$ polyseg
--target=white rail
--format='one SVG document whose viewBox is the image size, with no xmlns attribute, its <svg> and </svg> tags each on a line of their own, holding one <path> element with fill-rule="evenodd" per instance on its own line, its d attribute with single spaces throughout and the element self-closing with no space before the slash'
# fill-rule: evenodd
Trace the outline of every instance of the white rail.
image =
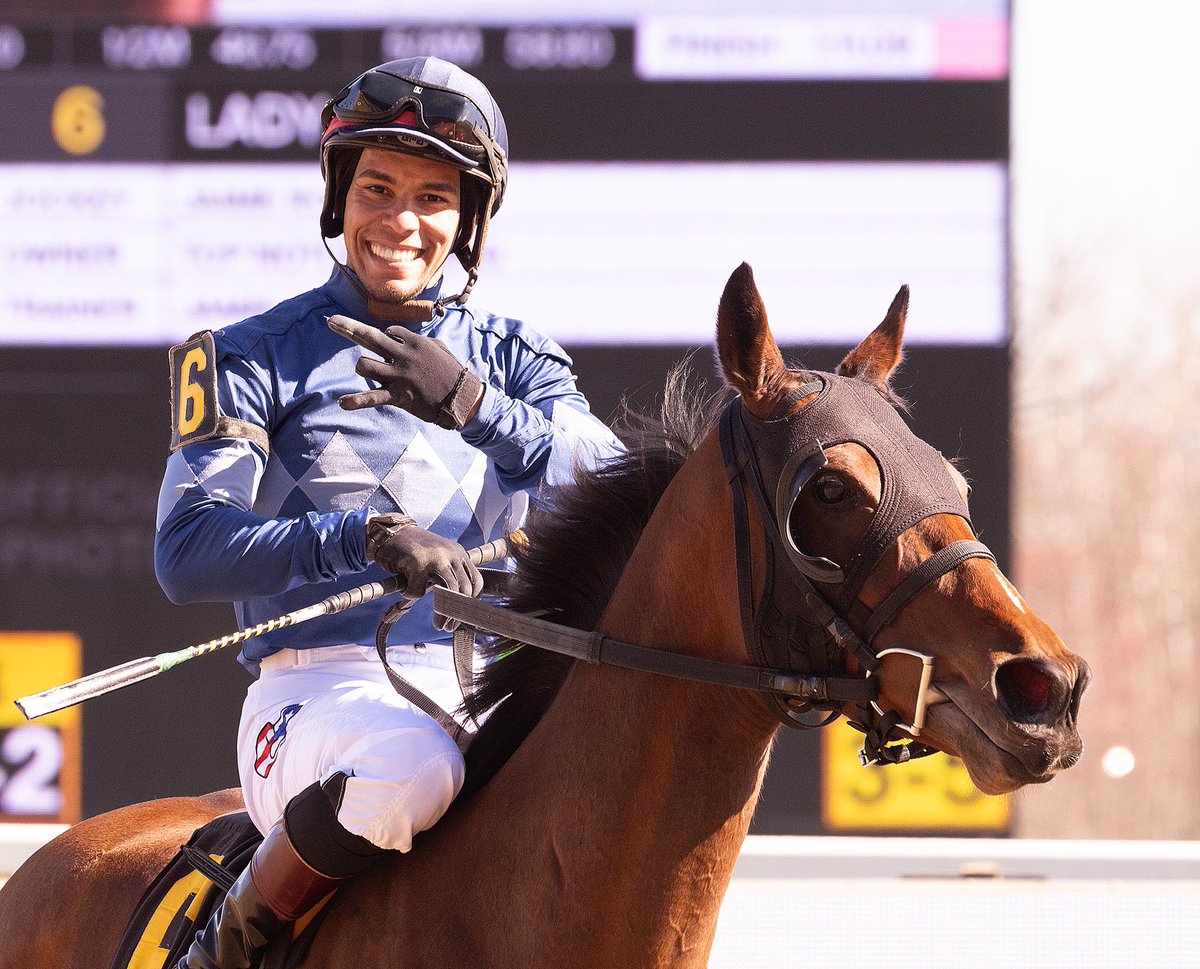
<svg viewBox="0 0 1200 969">
<path fill-rule="evenodd" d="M 1117 841 L 938 838 L 802 837 L 758 836 L 747 839 L 735 870 L 735 880 L 922 879 L 970 878 L 979 879 L 1172 881 L 1200 881 L 1200 841 Z M 30 823 L 0 823 L 0 878 L 8 877 L 40 846 L 66 829 L 62 824 Z"/>
<path fill-rule="evenodd" d="M 708 969 L 797 969 L 801 966 L 839 965 L 886 966 L 890 969 L 1050 969 L 1172 969 L 1200 964 L 1200 843 L 1155 841 L 1067 841 L 928 838 L 751 837 L 744 846 L 720 918 Z M 44 842 L 65 829 L 61 824 L 0 824 L 0 883 Z"/>
<path fill-rule="evenodd" d="M 743 847 L 734 878 L 749 879 L 952 878 L 969 877 L 1058 880 L 1200 880 L 1200 842 L 1170 841 L 1062 840 L 972 838 L 788 837 L 750 837 Z"/>
</svg>

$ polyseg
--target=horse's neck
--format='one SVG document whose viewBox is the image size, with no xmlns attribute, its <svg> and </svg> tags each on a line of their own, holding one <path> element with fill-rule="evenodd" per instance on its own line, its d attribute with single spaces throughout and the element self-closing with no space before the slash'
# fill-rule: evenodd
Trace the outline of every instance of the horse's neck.
<svg viewBox="0 0 1200 969">
<path fill-rule="evenodd" d="M 412 964 L 438 966 L 473 961 L 491 966 L 569 965 L 578 969 L 705 966 L 717 916 L 753 811 L 775 728 L 763 702 L 755 695 L 609 667 L 577 664 L 542 720 L 495 778 L 446 819 L 421 836 L 411 858 L 396 861 L 387 883 L 355 891 L 347 906 L 356 918 L 336 919 L 325 933 L 331 952 L 343 945 L 362 950 L 361 919 L 387 922 L 390 952 L 420 951 Z M 711 442 L 675 477 L 630 560 L 600 627 L 612 638 L 743 663 L 733 552 L 727 546 L 730 514 L 721 475 L 719 456 Z"/>
<path fill-rule="evenodd" d="M 514 801 L 525 808 L 536 836 L 531 847 L 559 884 L 551 886 L 555 924 L 597 925 L 603 930 L 590 943 L 598 965 L 705 965 L 720 905 L 753 811 L 775 726 L 760 699 L 751 694 L 611 668 L 576 665 L 542 722 L 490 787 L 492 808 L 513 817 Z M 731 520 L 712 493 L 715 470 L 685 466 L 664 497 L 628 565 L 600 627 L 609 637 L 743 663 L 735 563 L 726 529 L 712 523 Z"/>
<path fill-rule="evenodd" d="M 571 677 L 544 728 L 521 753 L 525 755 L 513 780 L 531 791 L 543 862 L 563 880 L 554 906 L 563 922 L 634 927 L 633 935 L 622 940 L 617 932 L 594 944 L 610 948 L 598 965 L 705 965 L 720 906 L 750 822 L 770 744 L 770 731 L 748 734 L 722 720 L 730 711 L 726 691 L 608 669 L 581 668 Z M 694 964 L 682 957 L 688 949 L 695 950 Z M 569 747 L 555 738 L 571 738 Z"/>
</svg>

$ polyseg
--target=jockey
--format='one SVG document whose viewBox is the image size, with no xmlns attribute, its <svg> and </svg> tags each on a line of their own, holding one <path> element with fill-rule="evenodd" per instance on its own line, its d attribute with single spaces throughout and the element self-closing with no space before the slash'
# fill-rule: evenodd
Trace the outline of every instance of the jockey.
<svg viewBox="0 0 1200 969">
<path fill-rule="evenodd" d="M 393 572 L 402 577 L 406 595 L 420 598 L 431 584 L 478 595 L 483 580 L 463 549 L 490 541 L 520 526 L 530 498 L 570 479 L 575 461 L 594 466 L 622 447 L 576 388 L 569 357 L 554 341 L 519 321 L 464 306 L 479 271 L 490 220 L 503 201 L 507 177 L 507 133 L 499 109 L 481 81 L 446 61 L 421 56 L 382 64 L 356 78 L 325 106 L 320 147 L 325 193 L 320 222 L 323 240 L 344 236 L 345 254 L 324 284 L 216 333 L 202 333 L 172 350 L 173 441 L 160 496 L 155 548 L 156 575 L 172 602 L 232 601 L 243 629 Z M 375 653 L 375 634 L 387 604 L 372 604 L 259 636 L 238 657 L 255 677 L 242 709 L 237 756 L 247 811 L 266 839 L 179 965 L 194 969 L 251 967 L 274 937 L 385 851 L 403 852 L 446 811 L 464 781 L 464 761 L 456 744 L 433 718 L 394 691 Z M 392 628 L 388 659 L 402 676 L 449 710 L 461 703 L 448 632 L 437 628 L 426 596 Z M 468 274 L 460 293 L 443 294 L 443 264 L 453 253 Z"/>
</svg>

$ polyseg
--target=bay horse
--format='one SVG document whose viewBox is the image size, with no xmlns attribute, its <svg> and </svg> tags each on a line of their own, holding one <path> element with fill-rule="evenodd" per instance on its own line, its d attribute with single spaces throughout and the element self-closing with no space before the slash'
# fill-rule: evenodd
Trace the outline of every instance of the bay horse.
<svg viewBox="0 0 1200 969">
<path fill-rule="evenodd" d="M 786 368 L 748 265 L 731 276 L 718 306 L 717 355 L 733 394 L 729 403 L 669 386 L 661 427 L 646 420 L 625 430 L 628 453 L 561 492 L 530 524 L 509 606 L 597 633 L 597 641 L 639 645 L 715 670 L 759 670 L 759 688 L 642 672 L 499 642 L 470 706 L 476 712 L 491 708 L 468 752 L 468 785 L 452 809 L 406 856 L 391 856 L 335 894 L 303 965 L 340 969 L 367 967 L 704 967 L 719 913 L 780 725 L 846 715 L 866 731 L 871 757 L 890 761 L 931 748 L 961 757 L 977 788 L 993 794 L 1048 780 L 1081 756 L 1076 717 L 1088 670 L 1021 598 L 971 531 L 963 476 L 907 428 L 888 380 L 900 361 L 908 289 L 901 290 L 882 323 L 828 375 Z M 34 854 L 0 892 L 0 969 L 108 968 L 124 925 L 146 887 L 198 825 L 242 806 L 236 791 L 136 805 L 83 821 Z"/>
</svg>

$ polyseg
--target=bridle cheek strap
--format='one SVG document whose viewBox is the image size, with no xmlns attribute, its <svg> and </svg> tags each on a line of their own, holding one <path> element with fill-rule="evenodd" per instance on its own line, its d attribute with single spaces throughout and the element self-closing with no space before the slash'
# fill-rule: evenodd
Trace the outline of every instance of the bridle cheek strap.
<svg viewBox="0 0 1200 969">
<path fill-rule="evenodd" d="M 736 400 L 723 411 L 719 423 L 719 440 L 733 507 L 734 542 L 740 615 L 744 641 L 753 661 L 795 670 L 787 656 L 769 656 L 762 647 L 761 616 L 754 608 L 754 581 L 751 560 L 748 507 L 745 482 L 755 469 L 749 465 L 753 453 L 738 440 Z M 841 706 L 846 703 L 867 704 L 877 700 L 879 685 L 863 677 L 810 675 L 795 676 L 807 684 L 807 697 L 799 689 L 767 693 L 765 699 L 775 715 L 784 724 L 795 727 L 821 727 L 835 720 Z M 795 576 L 807 585 L 812 608 L 817 609 L 819 624 L 857 640 L 848 625 L 836 615 L 802 573 Z M 775 567 L 769 538 L 767 550 L 764 594 L 773 587 Z M 831 715 L 820 723 L 807 723 L 800 716 L 811 709 L 832 710 Z M 873 666 L 873 656 L 864 646 L 862 659 Z M 756 479 L 751 493 L 758 497 L 762 490 Z M 760 517 L 765 510 L 760 502 Z"/>
</svg>

